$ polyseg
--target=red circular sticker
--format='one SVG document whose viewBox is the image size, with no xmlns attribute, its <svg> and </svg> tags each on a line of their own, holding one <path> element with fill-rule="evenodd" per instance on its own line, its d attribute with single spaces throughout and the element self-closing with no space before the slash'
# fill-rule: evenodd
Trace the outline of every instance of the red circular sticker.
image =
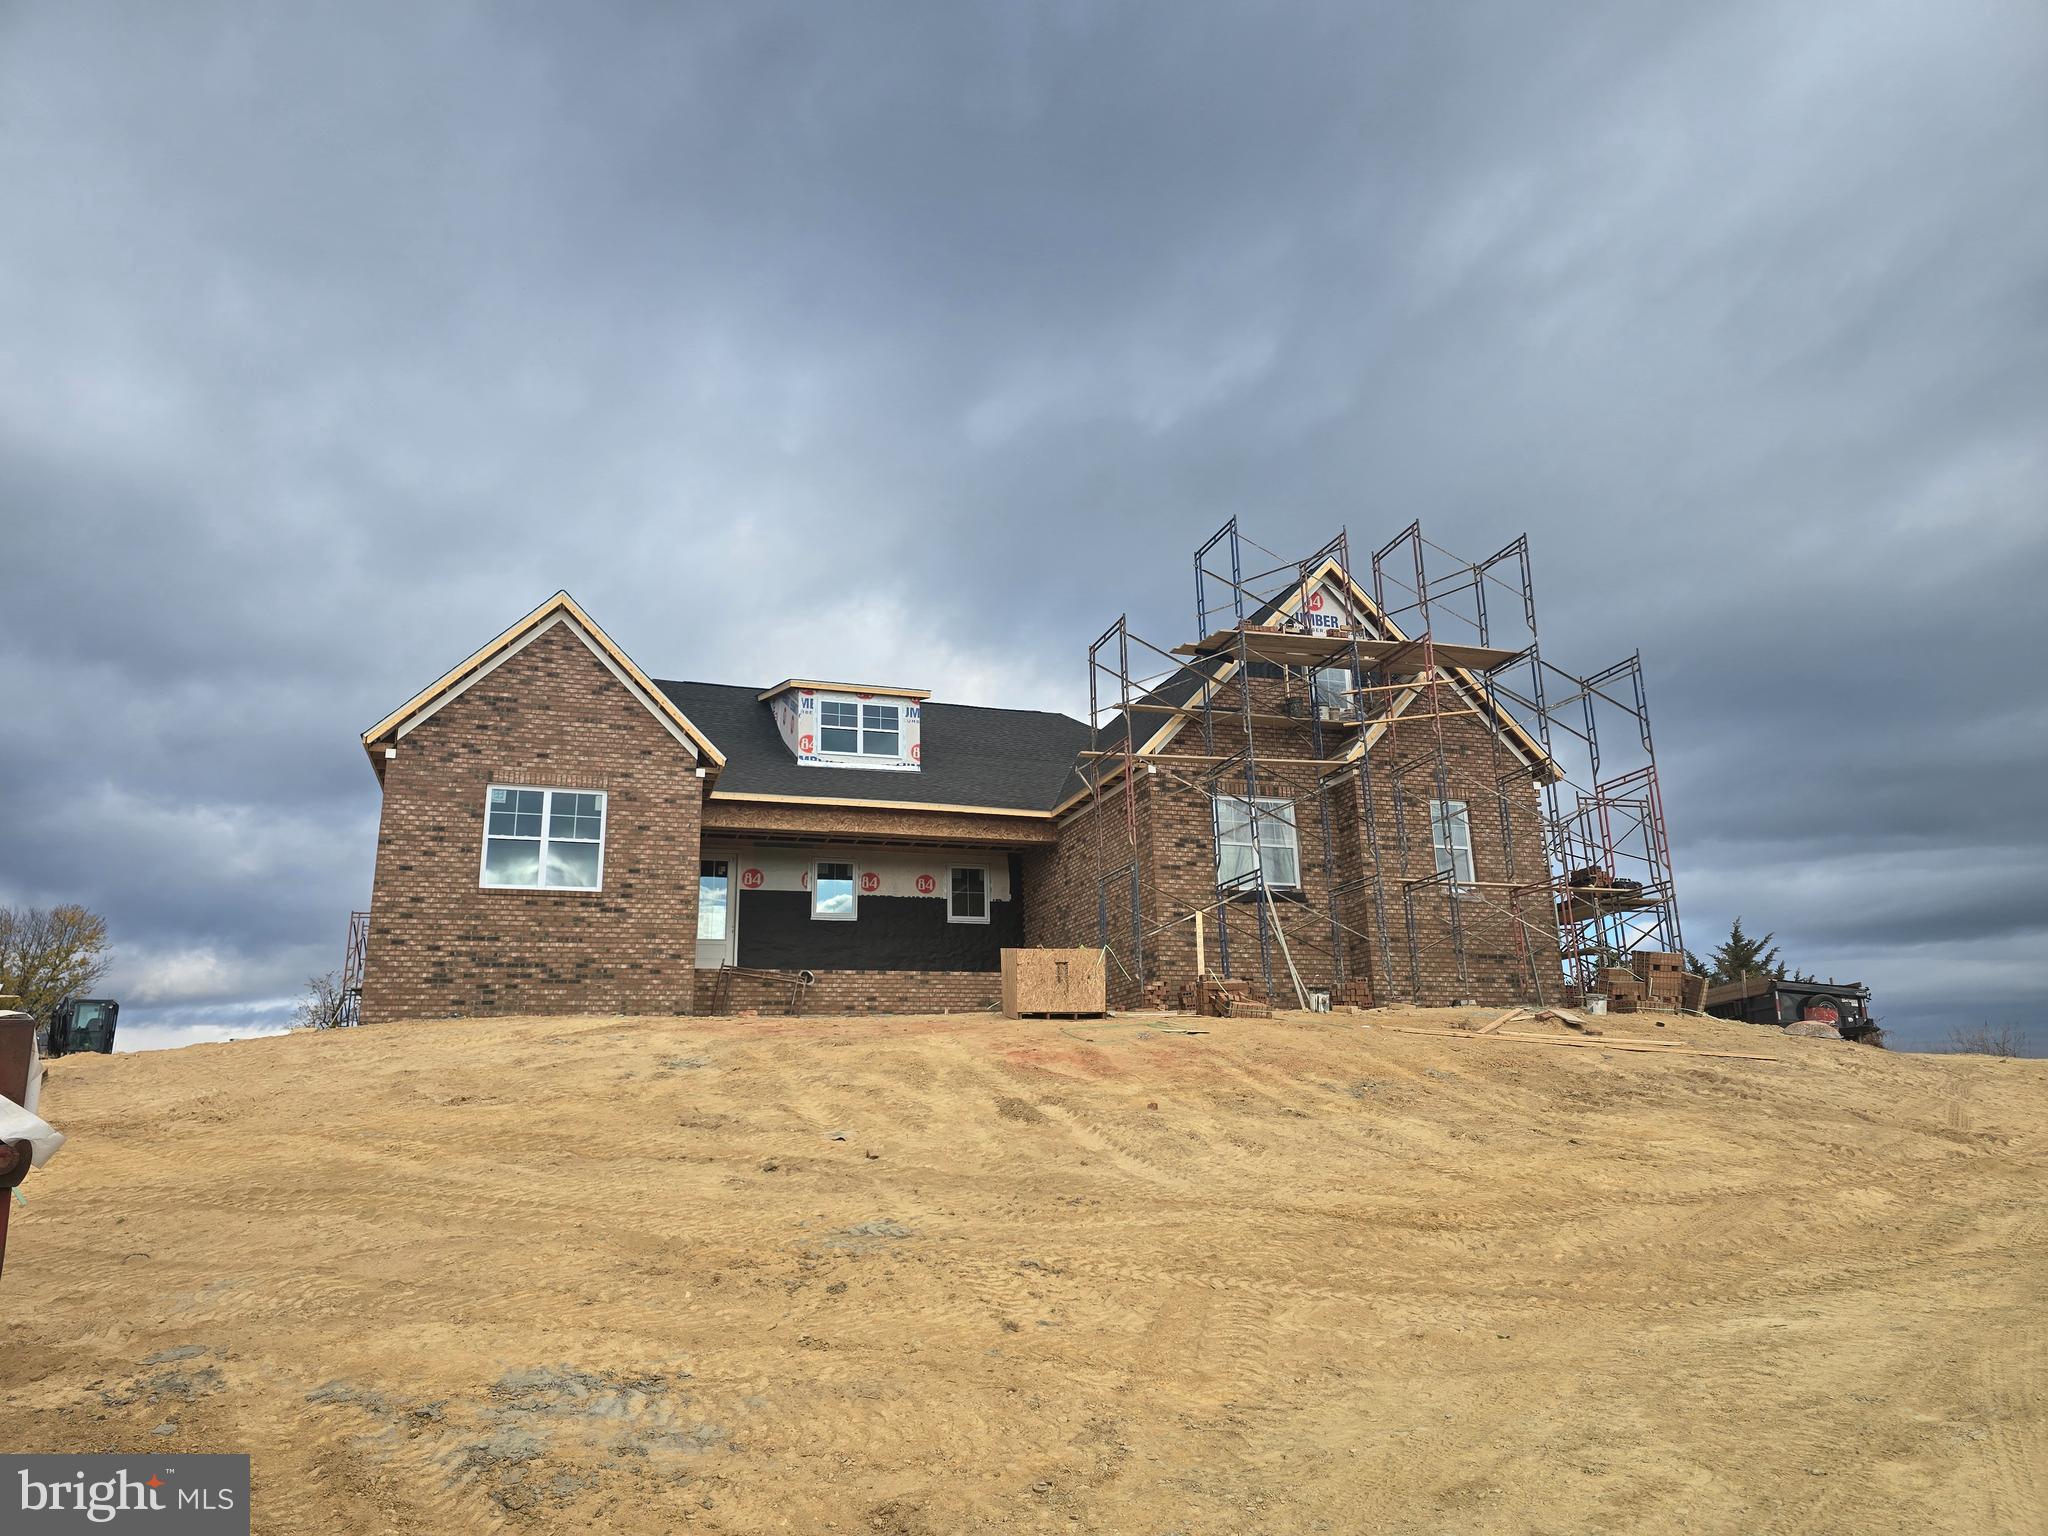
<svg viewBox="0 0 2048 1536">
<path fill-rule="evenodd" d="M 863 872 L 860 877 L 860 888 L 865 893 L 873 893 L 878 891 L 881 882 L 879 874 L 872 872 Z"/>
<path fill-rule="evenodd" d="M 744 870 L 741 875 L 741 886 L 746 889 L 757 889 L 763 887 L 765 880 L 764 872 L 760 869 L 751 867 Z"/>
<path fill-rule="evenodd" d="M 1309 612 L 1321 612 L 1324 606 L 1324 597 L 1323 592 L 1319 589 L 1309 595 L 1306 606 Z"/>
<path fill-rule="evenodd" d="M 802 734 L 799 739 L 799 751 L 808 753 L 813 751 L 814 736 L 810 734 Z"/>
<path fill-rule="evenodd" d="M 935 878 L 929 874 L 920 874 L 916 880 L 916 889 L 922 894 L 930 894 L 935 890 L 936 884 Z"/>
<path fill-rule="evenodd" d="M 912 761 L 921 761 L 921 743 L 912 743 L 909 749 L 909 756 Z"/>
</svg>

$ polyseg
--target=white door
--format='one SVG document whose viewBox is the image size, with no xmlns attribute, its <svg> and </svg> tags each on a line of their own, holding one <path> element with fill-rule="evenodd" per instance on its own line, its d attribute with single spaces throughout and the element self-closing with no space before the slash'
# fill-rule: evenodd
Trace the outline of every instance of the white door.
<svg viewBox="0 0 2048 1536">
<path fill-rule="evenodd" d="M 737 937 L 736 885 L 734 879 L 738 860 L 722 854 L 704 857 L 700 860 L 696 963 L 699 969 L 714 969 L 722 965 L 736 963 Z"/>
</svg>

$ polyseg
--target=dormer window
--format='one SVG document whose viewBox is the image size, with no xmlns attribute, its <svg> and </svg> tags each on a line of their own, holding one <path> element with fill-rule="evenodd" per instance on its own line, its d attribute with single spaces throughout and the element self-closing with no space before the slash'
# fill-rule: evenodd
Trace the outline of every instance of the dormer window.
<svg viewBox="0 0 2048 1536">
<path fill-rule="evenodd" d="M 923 762 L 922 715 L 927 693 L 923 690 L 790 679 L 759 695 L 772 711 L 779 733 L 799 763 L 819 768 L 918 772 Z"/>
<path fill-rule="evenodd" d="M 819 746 L 823 752 L 858 753 L 860 749 L 858 708 L 852 701 L 824 700 L 819 705 Z"/>
<path fill-rule="evenodd" d="M 900 749 L 900 708 L 894 704 L 865 703 L 861 706 L 862 724 L 862 755 L 897 757 Z"/>
<path fill-rule="evenodd" d="M 893 758 L 900 756 L 901 734 L 901 707 L 893 703 L 880 704 L 828 699 L 819 702 L 819 747 L 822 752 Z"/>
</svg>

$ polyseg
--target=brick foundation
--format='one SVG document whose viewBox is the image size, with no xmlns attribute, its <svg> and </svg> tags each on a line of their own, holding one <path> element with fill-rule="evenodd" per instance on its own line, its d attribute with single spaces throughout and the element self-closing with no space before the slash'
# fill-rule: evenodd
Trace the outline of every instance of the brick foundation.
<svg viewBox="0 0 2048 1536">
<path fill-rule="evenodd" d="M 795 1009 L 806 1015 L 915 1014 L 988 1011 L 1000 1003 L 1000 972 L 898 971 L 840 971 L 815 972 L 815 984 L 802 990 Z M 768 1016 L 791 1013 L 791 989 L 788 982 L 736 977 L 731 982 L 730 1012 L 755 1011 Z M 696 1012 L 707 1014 L 713 1009 L 719 974 L 715 969 L 696 972 Z"/>
</svg>

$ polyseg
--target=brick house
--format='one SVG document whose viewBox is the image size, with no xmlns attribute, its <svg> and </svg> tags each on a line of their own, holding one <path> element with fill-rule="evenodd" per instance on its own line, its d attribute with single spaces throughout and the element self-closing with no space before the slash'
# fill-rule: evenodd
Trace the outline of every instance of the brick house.
<svg viewBox="0 0 2048 1536">
<path fill-rule="evenodd" d="M 1515 721 L 1451 668 L 1430 689 L 1407 677 L 1370 723 L 1338 691 L 1312 696 L 1306 671 L 1197 656 L 1095 740 L 1086 723 L 1062 714 L 939 702 L 918 688 L 795 678 L 767 687 L 656 680 L 644 673 L 567 593 L 559 593 L 361 735 L 384 794 L 359 1010 L 362 1021 L 516 1013 L 680 1013 L 789 1007 L 802 972 L 801 1009 L 814 1013 L 970 1011 L 995 1004 L 1003 946 L 1108 944 L 1115 1001 L 1157 998 L 1195 975 L 1195 910 L 1205 916 L 1208 969 L 1256 978 L 1291 1006 L 1294 979 L 1268 980 L 1280 941 L 1303 986 L 1346 994 L 1522 1001 L 1556 984 L 1556 924 L 1459 905 L 1455 893 L 1513 880 L 1515 860 L 1543 860 L 1537 789 L 1548 764 Z M 1454 694 L 1463 704 L 1429 711 L 1453 771 L 1441 795 L 1335 793 L 1283 768 L 1238 793 L 1211 769 L 1247 720 L 1267 761 L 1366 759 L 1396 743 L 1419 697 Z M 1366 633 L 1395 634 L 1343 572 L 1324 571 L 1254 617 L 1283 630 L 1324 604 Z M 1375 843 L 1441 878 L 1390 921 L 1363 894 Z M 1438 963 L 1443 923 L 1462 920 L 1466 975 Z"/>
</svg>

